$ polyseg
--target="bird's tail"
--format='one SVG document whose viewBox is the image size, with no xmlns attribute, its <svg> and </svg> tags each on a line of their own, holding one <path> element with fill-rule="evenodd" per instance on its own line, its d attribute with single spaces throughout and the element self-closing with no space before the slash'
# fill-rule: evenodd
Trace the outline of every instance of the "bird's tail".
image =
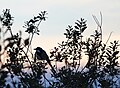
<svg viewBox="0 0 120 88">
<path fill-rule="evenodd" d="M 48 63 L 50 66 L 54 75 L 56 75 L 56 72 L 52 65 L 50 61 L 48 61 Z"/>
</svg>

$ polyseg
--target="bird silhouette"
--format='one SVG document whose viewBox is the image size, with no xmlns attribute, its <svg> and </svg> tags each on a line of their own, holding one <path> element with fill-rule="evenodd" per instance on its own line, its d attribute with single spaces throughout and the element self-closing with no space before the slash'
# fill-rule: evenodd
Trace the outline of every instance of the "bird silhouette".
<svg viewBox="0 0 120 88">
<path fill-rule="evenodd" d="M 36 63 L 36 59 L 41 60 L 46 60 L 47 62 L 50 66 L 54 75 L 56 74 L 56 72 L 53 67 L 49 58 L 47 54 L 41 47 L 38 47 L 33 50 L 36 50 L 35 54 L 35 58 L 34 60 Z"/>
</svg>

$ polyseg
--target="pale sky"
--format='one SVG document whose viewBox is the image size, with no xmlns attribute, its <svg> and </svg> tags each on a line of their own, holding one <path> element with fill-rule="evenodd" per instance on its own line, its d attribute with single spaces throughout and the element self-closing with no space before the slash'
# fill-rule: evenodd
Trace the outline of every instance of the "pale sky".
<svg viewBox="0 0 120 88">
<path fill-rule="evenodd" d="M 13 28 L 16 33 L 19 30 L 23 30 L 23 35 L 24 37 L 28 37 L 27 33 L 24 32 L 25 29 L 22 27 L 24 24 L 24 22 L 32 18 L 36 15 L 41 11 L 46 10 L 48 13 L 48 17 L 47 21 L 42 23 L 39 28 L 40 28 L 40 35 L 35 35 L 33 41 L 33 47 L 40 46 L 42 47 L 49 53 L 52 48 L 57 45 L 58 41 L 60 43 L 62 39 L 63 41 L 65 38 L 63 34 L 68 25 L 74 25 L 74 22 L 82 17 L 83 18 L 87 20 L 88 27 L 83 35 L 87 37 L 93 33 L 94 29 L 96 29 L 96 25 L 93 19 L 92 15 L 96 15 L 100 20 L 100 14 L 98 13 L 102 12 L 103 18 L 103 27 L 102 25 L 103 31 L 103 36 L 104 40 L 107 40 L 108 36 L 109 36 L 110 32 L 113 32 L 112 36 L 110 40 L 111 41 L 114 39 L 120 40 L 119 38 L 120 36 L 120 0 L 0 0 L 0 14 L 1 14 L 3 9 L 7 9 L 5 8 L 11 9 L 11 14 L 15 17 L 14 19 L 14 23 Z"/>
</svg>

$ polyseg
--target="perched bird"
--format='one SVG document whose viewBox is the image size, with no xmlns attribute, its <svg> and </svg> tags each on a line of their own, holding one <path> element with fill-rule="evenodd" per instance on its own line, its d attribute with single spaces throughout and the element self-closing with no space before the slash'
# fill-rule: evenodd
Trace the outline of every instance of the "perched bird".
<svg viewBox="0 0 120 88">
<path fill-rule="evenodd" d="M 36 50 L 35 55 L 35 62 L 36 60 L 36 59 L 41 60 L 46 60 L 48 64 L 49 64 L 52 69 L 54 76 L 56 72 L 53 67 L 47 54 L 41 47 L 36 47 L 38 48 L 33 49 Z"/>
</svg>

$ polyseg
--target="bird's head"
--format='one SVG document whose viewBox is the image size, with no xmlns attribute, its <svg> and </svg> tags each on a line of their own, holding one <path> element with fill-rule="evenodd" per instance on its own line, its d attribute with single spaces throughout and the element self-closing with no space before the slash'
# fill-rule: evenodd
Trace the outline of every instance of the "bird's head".
<svg viewBox="0 0 120 88">
<path fill-rule="evenodd" d="M 41 50 L 43 48 L 40 47 L 38 47 L 33 50 Z"/>
<path fill-rule="evenodd" d="M 39 52 L 41 52 L 43 49 L 40 47 L 36 47 L 38 48 L 33 49 Z"/>
</svg>

